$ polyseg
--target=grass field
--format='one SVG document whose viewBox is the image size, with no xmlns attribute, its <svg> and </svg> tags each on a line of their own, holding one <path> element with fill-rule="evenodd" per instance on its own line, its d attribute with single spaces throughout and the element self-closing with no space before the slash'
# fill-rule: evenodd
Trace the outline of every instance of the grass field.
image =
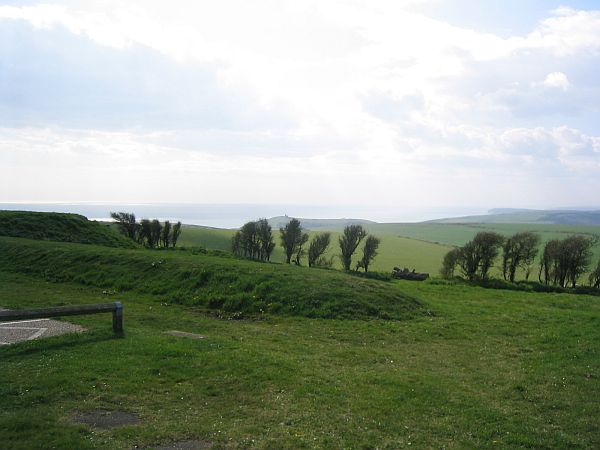
<svg viewBox="0 0 600 450">
<path fill-rule="evenodd" d="M 261 263 L 235 258 L 230 254 L 219 252 L 217 256 L 198 252 L 135 249 L 129 250 L 87 245 L 0 237 L 0 270 L 38 276 L 48 281 L 74 282 L 120 292 L 131 292 L 156 295 L 164 302 L 184 304 L 227 316 L 260 315 L 267 313 L 313 317 L 374 318 L 406 319 L 420 313 L 421 307 L 414 299 L 402 296 L 390 283 L 354 275 L 350 276 L 340 271 L 320 269 L 270 263 Z"/>
<path fill-rule="evenodd" d="M 364 226 L 368 231 L 382 239 L 378 255 L 373 263 L 372 270 L 389 273 L 394 266 L 414 268 L 418 271 L 427 272 L 433 275 L 437 275 L 444 255 L 454 246 L 461 246 L 474 237 L 477 232 L 486 230 L 495 231 L 506 236 L 525 231 L 534 231 L 542 237 L 542 245 L 550 239 L 561 239 L 573 234 L 600 235 L 600 226 L 533 224 L 449 224 L 427 223 L 408 223 L 406 224 L 371 224 Z M 229 251 L 234 231 L 197 227 L 184 227 L 180 240 L 181 244 L 190 246 L 199 245 L 209 248 Z M 327 255 L 330 256 L 339 254 L 337 240 L 341 231 L 335 227 L 328 229 L 332 234 L 332 243 Z M 274 230 L 277 247 L 271 260 L 282 263 L 285 257 L 279 243 L 279 232 Z M 600 256 L 600 245 L 594 248 L 594 265 Z M 497 267 L 493 273 L 497 276 L 501 275 Z M 341 268 L 338 258 L 335 267 Z M 318 231 L 308 233 L 312 235 Z M 537 275 L 536 268 L 533 273 Z M 324 227 L 317 232 L 323 231 Z"/>
<path fill-rule="evenodd" d="M 0 347 L 0 440 L 2 448 L 113 449 L 156 446 L 193 438 L 215 448 L 392 448 L 598 448 L 600 444 L 600 299 L 596 297 L 499 291 L 437 281 L 421 283 L 391 282 L 400 294 L 418 297 L 433 314 L 404 321 L 312 319 L 266 315 L 262 320 L 220 321 L 194 308 L 164 303 L 160 295 L 128 293 L 106 297 L 98 287 L 67 283 L 53 283 L 37 276 L 0 272 L 0 305 L 13 308 L 122 300 L 125 310 L 125 338 L 113 338 L 109 316 L 79 316 L 71 319 L 89 329 L 82 335 L 70 335 Z M 100 409 L 128 411 L 139 415 L 141 423 L 114 429 L 92 429 L 70 421 L 75 414 Z M 163 333 L 172 329 L 203 334 L 204 340 L 177 338 Z"/>
<path fill-rule="evenodd" d="M 382 240 L 378 255 L 373 263 L 372 270 L 390 273 L 394 266 L 414 268 L 418 271 L 437 273 L 444 254 L 452 247 L 431 242 L 424 242 L 414 239 L 401 237 L 391 232 L 377 229 L 374 233 Z M 200 227 L 189 227 L 185 226 L 179 239 L 182 246 L 203 246 L 209 249 L 216 249 L 230 251 L 231 247 L 231 238 L 235 232 L 234 230 L 223 230 Z M 326 256 L 335 256 L 339 255 L 338 239 L 340 232 L 336 230 L 331 230 L 331 244 Z M 285 262 L 284 252 L 279 243 L 279 232 L 274 229 L 274 235 L 277 246 L 272 257 L 272 262 Z M 340 258 L 336 258 L 334 267 L 341 268 Z M 309 231 L 310 236 L 323 231 Z M 307 264 L 305 259 L 303 264 Z"/>
<path fill-rule="evenodd" d="M 600 448 L 600 296 L 498 290 L 436 279 L 420 283 L 369 279 L 337 271 L 240 260 L 222 251 L 129 249 L 0 236 L 0 307 L 19 308 L 115 301 L 124 303 L 125 336 L 113 337 L 110 316 L 76 316 L 69 320 L 87 328 L 85 332 L 0 347 L 0 448 L 111 449 L 150 448 L 193 439 L 205 447 L 237 449 L 370 448 Z M 396 236 L 397 229 L 370 230 L 383 237 L 382 248 L 398 245 L 412 261 L 427 260 L 441 245 Z M 72 420 L 78 414 L 107 411 L 126 411 L 140 417 L 137 424 L 109 429 L 91 428 Z M 201 334 L 205 339 L 191 339 L 165 334 L 170 330 Z M 215 242 L 229 238 L 217 229 L 211 237 Z"/>
<path fill-rule="evenodd" d="M 544 242 L 553 239 L 561 239 L 573 234 L 590 234 L 600 235 L 600 226 L 584 225 L 525 224 L 452 224 L 430 223 L 407 223 L 405 224 L 377 224 L 369 227 L 373 233 L 384 233 L 455 246 L 463 245 L 472 238 L 478 231 L 494 231 L 507 236 L 524 231 L 531 231 L 539 234 Z"/>
</svg>

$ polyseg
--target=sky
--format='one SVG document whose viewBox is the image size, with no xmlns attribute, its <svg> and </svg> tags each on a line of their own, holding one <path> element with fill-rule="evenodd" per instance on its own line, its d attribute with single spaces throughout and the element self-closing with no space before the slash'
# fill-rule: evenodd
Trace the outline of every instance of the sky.
<svg viewBox="0 0 600 450">
<path fill-rule="evenodd" d="M 215 203 L 247 204 L 362 205 L 390 209 L 463 206 L 469 208 L 599 206 L 600 179 L 600 1 L 343 0 L 97 1 L 77 1 L 42 3 L 26 1 L 0 2 L 0 202 Z"/>
</svg>

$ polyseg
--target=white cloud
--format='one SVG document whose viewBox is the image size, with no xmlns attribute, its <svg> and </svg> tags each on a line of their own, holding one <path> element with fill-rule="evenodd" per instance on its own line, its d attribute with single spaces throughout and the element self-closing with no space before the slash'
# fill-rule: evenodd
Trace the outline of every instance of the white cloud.
<svg viewBox="0 0 600 450">
<path fill-rule="evenodd" d="M 155 101 L 132 109 L 131 115 L 118 116 L 122 131 L 71 130 L 69 120 L 56 129 L 0 129 L 0 161 L 12 163 L 12 172 L 5 168 L 3 174 L 14 182 L 3 187 L 13 198 L 28 190 L 12 173 L 26 173 L 41 180 L 44 167 L 65 174 L 84 168 L 75 178 L 128 180 L 142 185 L 155 177 L 168 176 L 195 202 L 199 192 L 211 192 L 214 201 L 255 200 L 267 186 L 272 200 L 310 198 L 333 202 L 347 191 L 356 192 L 356 180 L 366 173 L 371 187 L 359 194 L 369 201 L 397 188 L 425 192 L 423 201 L 450 200 L 443 183 L 454 185 L 458 192 L 467 192 L 474 179 L 502 180 L 502 172 L 524 173 L 539 164 L 552 173 L 538 172 L 530 187 L 544 179 L 562 175 L 560 170 L 587 174 L 598 167 L 598 129 L 580 131 L 563 117 L 592 113 L 576 106 L 584 96 L 593 99 L 599 83 L 590 81 L 584 93 L 577 72 L 578 66 L 594 67 L 600 47 L 600 12 L 560 8 L 526 34 L 507 37 L 461 28 L 419 13 L 414 2 L 350 0 L 312 1 L 261 1 L 225 0 L 221 2 L 78 2 L 18 7 L 0 6 L 0 19 L 27 22 L 46 38 L 61 30 L 127 56 L 141 48 L 164 56 L 174 69 L 157 90 L 180 81 L 176 104 L 140 89 L 141 96 Z M 179 76 L 200 63 L 211 71 L 209 92 L 218 92 L 211 101 L 198 94 L 200 79 Z M 225 123 L 216 104 L 226 104 L 224 117 L 234 110 L 243 118 Z M 208 104 L 203 130 L 191 119 L 204 106 Z M 156 110 L 174 119 L 178 126 L 168 120 L 150 121 Z M 121 79 L 122 92 L 139 92 Z M 477 195 L 498 195 L 500 180 L 494 189 Z M 285 115 L 285 126 L 268 125 Z M 118 195 L 109 185 L 101 195 Z M 560 117 L 553 122 L 544 118 L 551 113 Z M 145 119 L 131 124 L 126 121 L 134 116 Z M 140 84 L 152 81 L 140 76 Z M 457 174 L 468 178 L 457 182 Z"/>
<path fill-rule="evenodd" d="M 567 77 L 564 73 L 560 72 L 553 72 L 548 74 L 542 84 L 547 87 L 554 88 L 558 88 L 563 90 L 567 90 L 571 85 Z"/>
<path fill-rule="evenodd" d="M 554 11 L 552 16 L 542 21 L 536 29 L 526 37 L 526 46 L 533 48 L 547 48 L 562 56 L 568 56 L 580 51 L 589 51 L 596 55 L 600 50 L 600 11 L 584 11 L 563 7 Z"/>
</svg>

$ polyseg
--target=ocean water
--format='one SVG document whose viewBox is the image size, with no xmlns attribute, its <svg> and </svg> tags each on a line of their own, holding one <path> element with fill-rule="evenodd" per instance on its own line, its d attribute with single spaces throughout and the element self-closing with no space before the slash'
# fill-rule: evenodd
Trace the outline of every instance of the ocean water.
<svg viewBox="0 0 600 450">
<path fill-rule="evenodd" d="M 236 228 L 251 220 L 287 215 L 291 217 L 306 218 L 345 218 L 364 219 L 387 223 L 412 222 L 487 213 L 486 208 L 462 207 L 389 207 L 362 205 L 304 205 L 250 204 L 176 204 L 172 203 L 156 204 L 109 204 L 87 203 L 0 203 L 0 210 L 21 210 L 47 212 L 64 212 L 81 214 L 93 220 L 108 220 L 112 211 L 134 212 L 137 218 L 156 218 L 160 220 L 180 221 L 186 224 L 199 225 L 222 228 Z"/>
</svg>

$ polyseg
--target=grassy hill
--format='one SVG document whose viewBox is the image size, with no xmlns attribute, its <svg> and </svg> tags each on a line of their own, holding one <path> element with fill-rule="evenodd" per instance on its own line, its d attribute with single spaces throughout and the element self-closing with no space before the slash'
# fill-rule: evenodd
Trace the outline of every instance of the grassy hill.
<svg viewBox="0 0 600 450">
<path fill-rule="evenodd" d="M 68 319 L 87 328 L 87 332 L 0 346 L 0 447 L 15 450 L 35 448 L 78 449 L 169 448 L 177 442 L 195 441 L 198 448 L 257 449 L 340 448 L 599 448 L 600 386 L 600 296 L 487 289 L 436 279 L 421 283 L 367 279 L 336 271 L 240 260 L 221 251 L 128 249 L 0 236 L 0 307 L 15 308 L 120 301 L 124 304 L 125 336 L 113 337 L 109 315 L 76 316 Z M 382 247 L 402 246 L 411 261 L 430 258 L 441 245 L 416 239 L 399 238 L 397 226 L 372 224 L 370 231 L 384 237 Z M 125 410 L 139 418 L 139 423 L 116 428 L 94 428 L 74 422 L 75 416 Z M 223 230 L 193 228 L 198 237 L 205 232 L 216 243 L 229 239 Z M 203 335 L 201 340 L 166 334 L 170 329 Z M 455 230 L 454 240 L 474 230 Z"/>
<path fill-rule="evenodd" d="M 430 221 L 430 223 L 494 223 L 499 224 L 503 223 L 518 224 L 553 224 L 576 225 L 600 225 L 600 211 L 553 210 L 506 209 L 491 209 L 490 214 L 484 215 L 468 216 L 442 219 Z"/>
<path fill-rule="evenodd" d="M 159 296 L 164 302 L 184 304 L 235 317 L 246 314 L 259 315 L 266 313 L 328 318 L 355 318 L 406 319 L 422 313 L 420 302 L 399 291 L 392 283 L 363 278 L 336 271 L 257 262 L 238 259 L 231 256 L 177 251 L 126 250 L 94 246 L 37 241 L 14 238 L 0 238 L 0 270 L 38 276 L 53 282 L 72 282 L 120 292 L 128 291 Z"/>
<path fill-rule="evenodd" d="M 103 224 L 95 221 L 89 221 L 86 217 L 76 214 L 18 211 L 0 211 L 0 236 L 18 237 L 43 240 L 92 244 L 114 247 L 132 248 L 137 247 L 135 243 L 120 234 L 107 224 Z"/>
<path fill-rule="evenodd" d="M 300 218 L 301 221 L 304 228 L 308 230 L 341 230 L 346 226 L 354 224 L 367 225 L 374 224 L 377 223 L 369 220 L 348 218 L 334 219 L 322 219 Z M 287 216 L 278 216 L 267 219 L 274 230 L 285 226 L 291 218 Z"/>
<path fill-rule="evenodd" d="M 540 235 L 542 240 L 540 248 L 550 239 L 561 239 L 573 234 L 600 235 L 600 226 L 584 225 L 524 224 L 477 224 L 415 223 L 372 223 L 363 226 L 371 233 L 381 238 L 379 253 L 372 266 L 372 270 L 389 273 L 394 266 L 414 268 L 418 271 L 428 272 L 433 275 L 437 275 L 444 255 L 454 246 L 461 246 L 474 237 L 477 232 L 489 230 L 508 236 L 523 231 L 532 231 Z M 200 245 L 210 249 L 230 251 L 231 239 L 235 231 L 201 227 L 189 227 L 185 226 L 179 241 L 184 245 L 191 246 Z M 332 234 L 331 246 L 326 256 L 336 256 L 340 253 L 337 242 L 341 231 L 333 229 Z M 277 246 L 272 257 L 273 262 L 284 262 L 283 251 L 279 244 L 279 232 L 274 230 Z M 600 245 L 594 248 L 593 264 L 600 258 Z M 310 236 L 326 230 L 318 229 L 308 232 Z M 334 267 L 341 268 L 340 261 L 336 259 Z M 494 274 L 499 277 L 499 269 L 495 268 Z"/>
<path fill-rule="evenodd" d="M 0 305 L 12 308 L 119 301 L 124 304 L 125 338 L 113 338 L 109 315 L 79 316 L 68 319 L 85 327 L 87 332 L 0 347 L 0 446 L 16 450 L 36 448 L 83 449 L 166 448 L 176 442 L 193 440 L 207 448 L 239 449 L 358 448 L 599 448 L 600 386 L 600 299 L 596 297 L 502 291 L 438 282 L 392 282 L 394 288 L 423 300 L 437 314 L 404 321 L 363 321 L 270 316 L 264 320 L 217 320 L 189 307 L 164 302 L 162 296 L 131 291 L 108 296 L 96 287 L 70 283 L 48 283 L 41 272 L 23 275 L 1 269 L 0 274 Z M 75 415 L 97 411 L 124 411 L 138 415 L 140 423 L 112 429 L 91 428 L 72 421 Z M 178 330 L 205 335 L 201 340 L 169 336 L 167 330 Z M 64 249 L 68 245 L 47 243 L 42 247 Z"/>
<path fill-rule="evenodd" d="M 443 256 L 452 247 L 448 245 L 421 241 L 417 239 L 409 238 L 399 235 L 394 229 L 388 230 L 380 224 L 372 224 L 365 226 L 368 230 L 381 238 L 382 242 L 380 246 L 379 253 L 372 266 L 372 270 L 381 272 L 390 273 L 394 266 L 415 268 L 419 271 L 424 271 L 437 274 Z M 202 246 L 208 249 L 231 251 L 231 239 L 236 231 L 193 226 L 184 226 L 179 242 L 182 246 Z M 336 258 L 334 268 L 341 268 L 341 264 L 337 256 L 340 252 L 338 242 L 340 231 L 331 231 L 331 244 L 326 256 Z M 284 253 L 279 243 L 279 231 L 274 229 L 274 235 L 277 246 L 272 256 L 272 261 L 281 263 L 285 261 Z M 319 229 L 308 231 L 310 237 L 327 230 Z"/>
</svg>

